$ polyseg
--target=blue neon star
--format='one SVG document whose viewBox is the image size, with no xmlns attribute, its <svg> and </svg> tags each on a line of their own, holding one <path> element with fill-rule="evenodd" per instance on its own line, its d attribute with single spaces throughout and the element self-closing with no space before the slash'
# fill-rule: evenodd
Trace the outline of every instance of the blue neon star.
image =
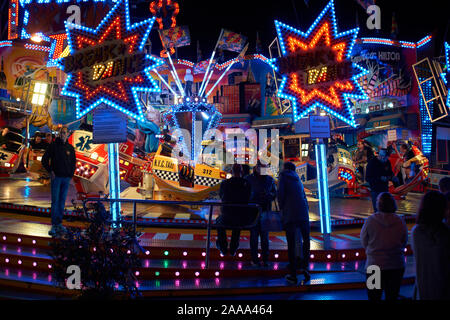
<svg viewBox="0 0 450 320">
<path fill-rule="evenodd" d="M 127 0 L 119 0 L 99 24 L 95 30 L 66 22 L 67 41 L 72 56 L 90 46 L 94 46 L 111 40 L 116 42 L 121 47 L 124 54 L 144 54 L 144 63 L 140 64 L 136 63 L 136 72 L 126 78 L 110 77 L 96 82 L 92 81 L 93 68 L 87 68 L 67 72 L 68 76 L 61 94 L 76 98 L 76 116 L 80 118 L 98 106 L 104 104 L 119 110 L 129 116 L 144 122 L 143 107 L 138 96 L 138 92 L 160 92 L 160 88 L 151 76 L 150 72 L 165 62 L 161 59 L 145 54 L 144 47 L 156 18 L 149 19 L 130 25 L 129 5 Z M 59 66 L 63 68 L 62 61 L 58 61 Z"/>
<path fill-rule="evenodd" d="M 306 33 L 275 20 L 276 29 L 283 58 L 313 49 L 319 44 L 329 48 L 330 56 L 334 57 L 336 63 L 350 62 L 353 76 L 347 80 L 332 81 L 324 82 L 318 86 L 308 88 L 300 81 L 296 72 L 279 70 L 282 74 L 282 80 L 277 94 L 281 98 L 292 100 L 294 122 L 307 115 L 317 107 L 322 109 L 353 127 L 357 127 L 349 99 L 369 99 L 358 83 L 358 79 L 369 72 L 355 63 L 351 63 L 351 53 L 358 33 L 359 28 L 352 29 L 341 33 L 337 32 L 334 4 L 332 0 L 327 5 Z"/>
</svg>

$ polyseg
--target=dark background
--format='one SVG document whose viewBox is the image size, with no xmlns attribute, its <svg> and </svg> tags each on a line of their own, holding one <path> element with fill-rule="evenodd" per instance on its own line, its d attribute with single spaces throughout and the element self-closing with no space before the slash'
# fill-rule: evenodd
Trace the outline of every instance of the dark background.
<svg viewBox="0 0 450 320">
<path fill-rule="evenodd" d="M 197 40 L 201 41 L 200 46 L 204 59 L 208 58 L 212 51 L 222 27 L 247 36 L 250 43 L 248 53 L 254 53 L 255 47 L 256 34 L 258 30 L 263 49 L 263 54 L 268 54 L 268 46 L 276 36 L 274 20 L 279 20 L 303 31 L 307 30 L 326 5 L 329 0 L 273 0 L 269 1 L 247 0 L 178 0 L 180 8 L 176 25 L 189 25 L 191 37 L 191 46 L 178 48 L 178 57 L 196 61 L 196 50 Z M 335 0 L 335 8 L 338 27 L 338 33 L 355 27 L 358 23 L 360 28 L 359 37 L 376 37 L 391 38 L 391 30 L 392 16 L 394 12 L 398 27 L 398 40 L 416 42 L 429 34 L 433 34 L 435 42 L 435 56 L 443 55 L 443 39 L 450 40 L 450 35 L 446 32 L 450 19 L 448 8 L 449 1 L 439 0 L 416 1 L 398 0 L 375 0 L 376 4 L 381 8 L 381 17 L 382 23 L 380 31 L 369 30 L 366 26 L 368 15 L 365 10 L 354 0 Z M 135 15 L 145 17 L 150 1 L 138 1 Z M 153 33 L 153 53 L 157 53 L 160 48 L 160 42 L 157 35 Z"/>
<path fill-rule="evenodd" d="M 178 0 L 180 7 L 180 12 L 177 18 L 177 25 L 185 25 L 189 26 L 191 37 L 191 46 L 178 49 L 178 57 L 196 61 L 197 55 L 196 45 L 198 39 L 204 60 L 211 54 L 222 27 L 247 36 L 250 43 L 248 53 L 255 52 L 256 31 L 259 32 L 264 54 L 268 55 L 268 46 L 276 36 L 273 20 L 277 19 L 301 30 L 306 31 L 328 2 L 328 0 L 272 0 L 268 1 L 254 0 Z M 395 11 L 399 31 L 397 39 L 407 41 L 416 42 L 428 34 L 433 33 L 435 46 L 434 51 L 436 56 L 443 55 L 443 39 L 450 41 L 450 34 L 446 32 L 450 18 L 448 7 L 449 2 L 444 0 L 409 1 L 405 0 L 375 0 L 376 4 L 381 8 L 382 29 L 378 32 L 366 29 L 366 21 L 368 16 L 364 9 L 354 0 L 335 0 L 336 14 L 339 32 L 354 28 L 358 23 L 360 28 L 359 37 L 381 37 L 390 38 L 392 15 Z M 131 7 L 131 17 L 137 21 L 151 16 L 149 9 L 150 0 L 129 0 Z M 6 40 L 7 14 L 7 6 L 8 0 L 0 0 L 0 5 L 3 9 L 0 13 L 0 25 L 2 29 L 2 40 Z M 156 32 L 152 32 L 151 37 L 153 48 L 152 53 L 158 54 L 161 49 L 161 43 Z M 233 56 L 232 52 L 226 54 Z"/>
</svg>

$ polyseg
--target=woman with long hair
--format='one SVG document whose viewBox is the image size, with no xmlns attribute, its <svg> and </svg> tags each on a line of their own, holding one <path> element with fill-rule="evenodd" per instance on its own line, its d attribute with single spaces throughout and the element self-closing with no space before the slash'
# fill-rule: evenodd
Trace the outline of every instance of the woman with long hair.
<svg viewBox="0 0 450 320">
<path fill-rule="evenodd" d="M 422 198 L 417 217 L 417 223 L 412 232 L 412 242 L 416 267 L 416 286 L 418 298 L 422 300 L 445 300 L 450 299 L 450 229 L 443 222 L 447 207 L 447 201 L 445 196 L 441 193 L 437 191 L 430 191 Z"/>
</svg>

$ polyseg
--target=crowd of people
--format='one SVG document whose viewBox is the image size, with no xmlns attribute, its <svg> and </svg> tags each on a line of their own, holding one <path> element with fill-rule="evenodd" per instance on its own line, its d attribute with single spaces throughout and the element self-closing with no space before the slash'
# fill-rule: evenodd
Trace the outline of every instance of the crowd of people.
<svg viewBox="0 0 450 320">
<path fill-rule="evenodd" d="M 307 266 L 310 255 L 310 236 L 309 207 L 302 183 L 295 170 L 296 166 L 290 162 L 284 163 L 283 170 L 279 176 L 278 189 L 272 177 L 261 174 L 262 163 L 258 163 L 250 174 L 248 167 L 235 164 L 233 168 L 233 177 L 221 183 L 220 194 L 223 203 L 242 204 L 255 203 L 261 206 L 262 212 L 272 211 L 272 202 L 277 199 L 280 210 L 280 216 L 288 247 L 288 273 L 285 278 L 289 284 L 297 284 L 297 273 L 303 274 L 307 282 L 310 278 Z M 384 291 L 385 300 L 397 300 L 405 271 L 405 253 L 408 243 L 408 228 L 403 218 L 396 214 L 397 208 L 396 199 L 388 192 L 387 184 L 392 174 L 392 169 L 387 163 L 387 150 L 381 149 L 377 156 L 370 159 L 367 168 L 369 183 L 373 186 L 372 195 L 375 213 L 368 217 L 361 230 L 360 236 L 361 242 L 366 251 L 366 267 L 376 266 L 380 269 L 381 288 L 368 290 L 368 299 L 373 300 L 381 300 Z M 414 255 L 416 278 L 414 298 L 423 300 L 450 299 L 450 176 L 440 181 L 440 191 L 429 191 L 423 196 L 417 215 L 417 223 L 412 229 L 410 242 Z M 239 247 L 240 231 L 246 228 L 250 229 L 251 266 L 268 266 L 269 248 L 269 232 L 264 226 L 264 215 L 259 215 L 250 207 L 225 206 L 217 220 L 218 234 L 216 245 L 223 255 L 229 254 L 234 256 Z M 232 237 L 228 248 L 226 229 L 232 229 Z M 258 244 L 259 238 L 261 243 L 261 262 L 258 253 Z"/>
<path fill-rule="evenodd" d="M 281 216 L 281 221 L 286 234 L 288 248 L 289 272 L 286 276 L 286 280 L 293 285 L 298 282 L 297 271 L 304 275 L 306 282 L 310 279 L 308 268 L 308 260 L 310 256 L 310 239 L 309 208 L 304 189 L 301 181 L 295 170 L 296 166 L 290 162 L 286 162 L 281 173 L 277 190 L 274 179 L 270 176 L 261 174 L 261 170 L 264 166 L 259 161 L 250 175 L 249 168 L 235 163 L 232 169 L 233 176 L 220 184 L 220 196 L 224 204 L 241 204 L 256 203 L 261 207 L 263 214 L 259 215 L 255 209 L 247 207 L 224 206 L 220 216 L 216 219 L 218 236 L 216 244 L 222 255 L 230 254 L 234 256 L 239 246 L 240 233 L 241 229 L 249 227 L 250 231 L 250 248 L 252 260 L 251 265 L 255 267 L 268 266 L 269 252 L 269 232 L 264 222 L 265 213 L 272 211 L 272 202 L 277 198 Z M 226 229 L 232 229 L 232 234 L 229 246 L 227 242 Z M 261 243 L 261 262 L 258 253 L 258 246 L 259 238 Z"/>
</svg>

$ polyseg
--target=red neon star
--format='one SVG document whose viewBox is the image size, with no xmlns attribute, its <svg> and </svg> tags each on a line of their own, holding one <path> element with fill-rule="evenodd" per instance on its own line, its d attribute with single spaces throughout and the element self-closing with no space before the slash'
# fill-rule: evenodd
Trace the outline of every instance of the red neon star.
<svg viewBox="0 0 450 320">
<path fill-rule="evenodd" d="M 322 23 L 320 27 L 316 28 L 316 31 L 309 36 L 305 41 L 297 36 L 291 35 L 287 37 L 286 42 L 291 55 L 299 52 L 305 52 L 314 49 L 320 45 L 323 47 L 329 47 L 331 51 L 335 53 L 335 61 L 338 63 L 343 61 L 344 54 L 347 47 L 347 44 L 339 39 L 339 42 L 332 38 L 330 34 L 330 25 L 327 21 Z M 299 95 L 299 99 L 302 104 L 306 104 L 315 99 L 321 99 L 331 104 L 338 109 L 342 108 L 342 103 L 336 91 L 347 92 L 351 92 L 354 90 L 354 86 L 348 81 L 344 82 L 345 83 L 335 82 L 322 88 L 323 89 L 314 88 L 310 90 L 301 86 L 298 80 L 298 74 L 292 73 L 288 81 L 290 90 L 291 90 Z"/>
</svg>

